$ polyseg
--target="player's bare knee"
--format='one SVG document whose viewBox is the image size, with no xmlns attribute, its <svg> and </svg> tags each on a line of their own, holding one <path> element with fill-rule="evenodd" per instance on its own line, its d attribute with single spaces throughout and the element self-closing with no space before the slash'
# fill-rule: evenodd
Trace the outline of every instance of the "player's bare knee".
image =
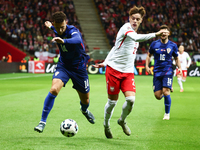
<svg viewBox="0 0 200 150">
<path fill-rule="evenodd" d="M 127 104 L 128 103 L 132 106 L 134 104 L 135 100 L 135 96 L 130 96 L 126 97 Z"/>
<path fill-rule="evenodd" d="M 155 97 L 157 100 L 161 100 L 163 96 L 164 95 L 155 95 Z"/>
<path fill-rule="evenodd" d="M 52 86 L 50 92 L 51 93 L 54 95 L 58 95 L 59 91 L 58 88 L 57 88 L 54 86 Z"/>
<path fill-rule="evenodd" d="M 89 104 L 89 100 L 90 102 L 89 98 L 82 98 L 81 101 L 81 103 L 86 104 L 86 105 Z"/>
</svg>

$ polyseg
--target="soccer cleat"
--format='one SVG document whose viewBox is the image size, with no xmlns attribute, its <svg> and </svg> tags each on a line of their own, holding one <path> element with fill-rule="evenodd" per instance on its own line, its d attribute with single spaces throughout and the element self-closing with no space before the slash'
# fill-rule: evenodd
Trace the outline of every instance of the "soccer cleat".
<svg viewBox="0 0 200 150">
<path fill-rule="evenodd" d="M 112 133 L 109 126 L 104 126 L 104 128 L 105 136 L 110 139 L 113 138 Z"/>
<path fill-rule="evenodd" d="M 126 122 L 122 121 L 121 122 L 118 118 L 118 122 L 117 120 L 118 124 L 122 127 L 124 133 L 129 136 L 131 135 L 131 131 L 129 127 L 127 126 Z"/>
<path fill-rule="evenodd" d="M 183 92 L 185 90 L 181 89 L 180 88 L 180 92 Z"/>
<path fill-rule="evenodd" d="M 93 124 L 95 123 L 95 118 L 92 113 L 88 110 L 85 112 L 81 110 L 82 114 L 86 117 L 89 122 Z"/>
<path fill-rule="evenodd" d="M 44 129 L 46 124 L 41 122 L 38 124 L 39 125 L 35 127 L 34 130 L 35 131 L 40 132 L 38 133 L 42 133 Z"/>
<path fill-rule="evenodd" d="M 170 114 L 168 113 L 169 114 L 165 113 L 164 116 L 163 120 L 169 120 L 170 118 Z"/>
</svg>

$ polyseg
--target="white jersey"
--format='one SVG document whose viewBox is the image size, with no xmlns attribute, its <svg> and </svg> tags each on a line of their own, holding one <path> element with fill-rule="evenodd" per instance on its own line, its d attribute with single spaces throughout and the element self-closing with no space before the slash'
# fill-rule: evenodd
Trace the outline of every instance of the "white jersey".
<svg viewBox="0 0 200 150">
<path fill-rule="evenodd" d="M 181 55 L 178 51 L 178 57 L 180 61 L 181 65 L 181 69 L 183 70 L 187 70 L 187 67 L 189 67 L 191 63 L 191 58 L 189 56 L 187 52 L 183 52 Z"/>
<path fill-rule="evenodd" d="M 114 69 L 120 72 L 127 73 L 134 73 L 134 64 L 136 56 L 136 53 L 139 46 L 139 42 L 145 41 L 150 39 L 156 37 L 155 33 L 145 34 L 137 34 L 132 28 L 130 23 L 125 23 L 120 29 L 117 34 L 115 45 L 111 50 L 106 58 L 104 62 L 104 65 L 108 65 Z"/>
</svg>

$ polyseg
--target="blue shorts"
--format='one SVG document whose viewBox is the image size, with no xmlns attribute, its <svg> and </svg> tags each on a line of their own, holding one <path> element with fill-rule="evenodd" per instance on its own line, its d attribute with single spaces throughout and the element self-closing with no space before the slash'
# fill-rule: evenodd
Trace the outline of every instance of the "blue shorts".
<svg viewBox="0 0 200 150">
<path fill-rule="evenodd" d="M 90 90 L 88 75 L 86 68 L 79 69 L 73 70 L 67 69 L 61 65 L 57 65 L 57 66 L 52 79 L 57 78 L 62 80 L 64 84 L 63 88 L 64 86 L 65 88 L 65 84 L 70 80 L 68 79 L 71 79 L 73 84 L 73 88 L 81 92 L 82 93 L 88 93 Z"/>
<path fill-rule="evenodd" d="M 171 89 L 172 87 L 173 80 L 173 76 L 171 75 L 166 75 L 164 76 L 155 77 L 154 75 L 153 82 L 153 88 L 154 92 L 161 90 L 162 90 L 163 86 L 164 87 Z"/>
</svg>

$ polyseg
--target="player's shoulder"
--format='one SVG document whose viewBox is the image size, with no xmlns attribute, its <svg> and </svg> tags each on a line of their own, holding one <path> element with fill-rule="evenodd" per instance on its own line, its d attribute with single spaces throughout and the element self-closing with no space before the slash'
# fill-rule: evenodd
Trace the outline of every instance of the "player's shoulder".
<svg viewBox="0 0 200 150">
<path fill-rule="evenodd" d="M 156 40 L 151 43 L 151 47 L 157 45 L 155 44 L 160 44 L 162 42 L 159 40 L 160 39 Z"/>
<path fill-rule="evenodd" d="M 70 31 L 77 31 L 78 30 L 75 26 L 71 25 L 67 25 L 67 30 Z"/>
<path fill-rule="evenodd" d="M 128 22 L 124 24 L 121 28 L 121 30 L 126 31 L 124 32 L 128 31 L 135 32 L 132 28 L 130 23 Z"/>
<path fill-rule="evenodd" d="M 177 44 L 170 40 L 169 39 L 169 44 L 173 46 L 177 47 Z"/>
<path fill-rule="evenodd" d="M 189 54 L 188 53 L 184 51 L 183 54 L 187 56 L 189 56 Z"/>
</svg>

